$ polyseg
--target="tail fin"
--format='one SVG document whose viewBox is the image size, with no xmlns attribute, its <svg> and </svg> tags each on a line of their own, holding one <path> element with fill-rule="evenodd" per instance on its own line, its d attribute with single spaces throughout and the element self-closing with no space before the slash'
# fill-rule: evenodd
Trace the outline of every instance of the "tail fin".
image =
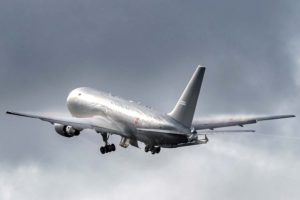
<svg viewBox="0 0 300 200">
<path fill-rule="evenodd" d="M 205 67 L 202 67 L 199 65 L 194 73 L 192 77 L 181 96 L 174 109 L 168 115 L 173 118 L 187 127 L 191 127 L 191 125 L 196 107 L 198 98 L 200 91 L 201 86 L 205 71 Z"/>
</svg>

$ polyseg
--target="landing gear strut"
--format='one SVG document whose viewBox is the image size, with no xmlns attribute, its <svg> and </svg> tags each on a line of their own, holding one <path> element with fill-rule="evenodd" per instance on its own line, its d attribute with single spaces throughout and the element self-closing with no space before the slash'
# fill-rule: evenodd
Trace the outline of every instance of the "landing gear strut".
<svg viewBox="0 0 300 200">
<path fill-rule="evenodd" d="M 145 151 L 146 153 L 150 151 L 151 151 L 152 154 L 156 154 L 157 153 L 158 155 L 159 151 L 160 153 L 161 147 L 157 147 L 146 145 L 145 147 Z"/>
<path fill-rule="evenodd" d="M 103 140 L 105 144 L 105 146 L 101 146 L 100 148 L 100 152 L 103 154 L 111 152 L 116 150 L 116 148 L 114 144 L 110 144 L 108 143 L 108 139 L 109 137 L 107 133 L 101 133 Z"/>
</svg>

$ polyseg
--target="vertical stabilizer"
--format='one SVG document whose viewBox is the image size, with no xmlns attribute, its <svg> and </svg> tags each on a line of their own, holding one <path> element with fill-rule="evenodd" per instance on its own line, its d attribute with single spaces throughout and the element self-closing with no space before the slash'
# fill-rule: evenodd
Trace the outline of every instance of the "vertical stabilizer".
<svg viewBox="0 0 300 200">
<path fill-rule="evenodd" d="M 200 91 L 201 86 L 205 71 L 205 67 L 203 67 L 199 65 L 194 73 L 192 77 L 181 96 L 174 109 L 168 115 L 173 118 L 187 127 L 191 127 L 191 125 L 196 107 L 198 98 Z"/>
</svg>

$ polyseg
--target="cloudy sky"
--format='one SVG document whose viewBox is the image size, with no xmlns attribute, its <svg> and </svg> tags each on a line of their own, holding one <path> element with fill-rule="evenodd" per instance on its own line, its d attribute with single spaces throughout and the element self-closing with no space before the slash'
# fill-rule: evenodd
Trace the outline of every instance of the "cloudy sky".
<svg viewBox="0 0 300 200">
<path fill-rule="evenodd" d="M 263 0 L 244 1 L 240 0 L 215 1 L 211 0 L 186 1 L 170 0 L 161 1 L 121 0 L 112 1 L 92 0 L 76 0 L 0 0 L 0 7 L 0 156 L 0 199 L 8 200 L 13 199 L 128 199 L 206 199 L 210 200 L 225 199 L 300 199 L 300 146 L 299 119 L 294 119 L 268 122 L 247 126 L 257 130 L 257 135 L 239 134 L 211 136 L 208 145 L 169 150 L 164 148 L 159 155 L 153 156 L 133 147 L 126 149 L 119 147 L 116 152 L 100 156 L 99 147 L 103 144 L 100 136 L 90 131 L 86 131 L 76 138 L 65 138 L 58 135 L 50 124 L 35 120 L 8 116 L 3 113 L 7 110 L 38 112 L 67 113 L 65 101 L 69 91 L 80 86 L 88 86 L 141 102 L 163 112 L 169 112 L 173 107 L 197 65 L 202 63 L 207 69 L 196 113 L 196 117 L 208 117 L 221 115 L 268 114 L 295 114 L 300 116 L 300 72 L 299 1 Z M 113 136 L 112 141 L 118 145 L 119 137 Z"/>
</svg>

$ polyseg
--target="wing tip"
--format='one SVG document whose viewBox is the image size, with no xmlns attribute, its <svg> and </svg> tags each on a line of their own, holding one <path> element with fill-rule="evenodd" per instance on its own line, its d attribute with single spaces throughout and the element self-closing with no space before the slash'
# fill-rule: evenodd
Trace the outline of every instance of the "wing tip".
<svg viewBox="0 0 300 200">
<path fill-rule="evenodd" d="M 33 115 L 22 113 L 10 111 L 6 111 L 6 114 L 18 116 L 25 117 L 32 117 L 30 118 L 35 117 Z"/>
<path fill-rule="evenodd" d="M 292 114 L 290 115 L 283 115 L 282 118 L 293 118 L 297 116 Z"/>
</svg>

